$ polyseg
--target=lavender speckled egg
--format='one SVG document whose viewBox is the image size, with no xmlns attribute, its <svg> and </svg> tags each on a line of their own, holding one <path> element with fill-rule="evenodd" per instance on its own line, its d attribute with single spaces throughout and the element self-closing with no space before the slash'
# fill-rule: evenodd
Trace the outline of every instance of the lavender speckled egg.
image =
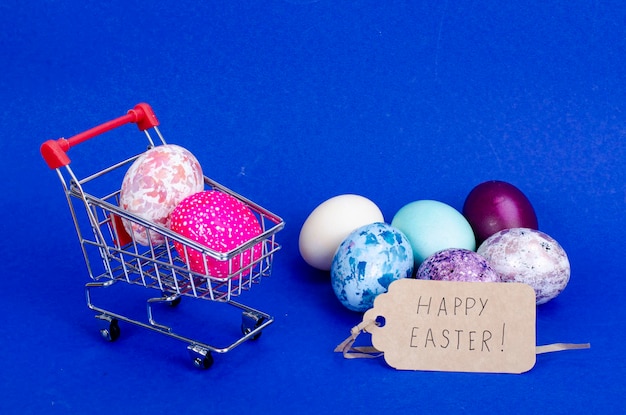
<svg viewBox="0 0 626 415">
<path fill-rule="evenodd" d="M 417 273 L 417 279 L 449 281 L 484 282 L 500 282 L 501 280 L 499 276 L 484 257 L 471 250 L 454 248 L 442 250 L 428 257 L 419 267 Z"/>
<path fill-rule="evenodd" d="M 564 249 L 550 236 L 540 231 L 527 228 L 514 228 L 503 230 L 492 235 L 480 245 L 477 252 L 485 257 L 504 282 L 515 282 L 526 283 L 534 288 L 536 295 L 536 303 L 539 305 L 547 302 L 554 298 L 562 292 L 569 281 L 570 275 L 570 264 Z"/>
</svg>

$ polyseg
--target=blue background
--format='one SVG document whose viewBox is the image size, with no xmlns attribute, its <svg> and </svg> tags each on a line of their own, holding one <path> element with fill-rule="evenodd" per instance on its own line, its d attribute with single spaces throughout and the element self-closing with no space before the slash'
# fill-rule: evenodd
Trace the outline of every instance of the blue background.
<svg viewBox="0 0 626 415">
<path fill-rule="evenodd" d="M 624 320 L 624 209 L 626 202 L 626 129 L 625 106 L 626 7 L 623 1 L 467 2 L 303 0 L 227 1 L 38 1 L 30 3 L 6 0 L 0 6 L 0 97 L 2 264 L 0 412 L 86 414 L 155 412 L 214 413 L 274 412 L 289 413 L 374 413 L 382 409 L 455 413 L 517 412 L 568 413 L 624 413 Z M 558 240 L 568 253 L 572 268 L 571 282 L 559 298 L 537 309 L 537 343 L 591 342 L 591 349 L 540 355 L 533 370 L 521 375 L 406 372 L 392 370 L 381 360 L 347 360 L 332 351 L 361 317 L 343 308 L 334 296 L 327 274 L 310 268 L 299 256 L 297 242 L 301 224 L 319 203 L 341 193 L 358 193 L 378 204 L 388 222 L 402 205 L 417 199 L 437 199 L 460 209 L 467 194 L 477 183 L 492 179 L 506 180 L 520 188 L 534 204 L 541 229 Z M 42 161 L 38 148 L 44 140 L 72 135 L 119 115 L 142 100 L 153 105 L 166 140 L 185 146 L 197 156 L 208 175 L 283 217 L 288 225 L 277 237 L 284 248 L 275 258 L 273 275 L 240 299 L 276 317 L 258 342 L 249 342 L 217 358 L 209 372 L 194 369 L 181 342 L 123 324 L 121 339 L 109 344 L 99 337 L 99 323 L 84 304 L 85 266 L 58 179 Z M 124 146 L 103 137 L 104 150 L 92 150 L 92 141 L 70 152 L 73 162 L 88 166 L 120 157 Z M 214 303 L 183 301 L 178 321 L 209 320 L 223 312 Z"/>
</svg>

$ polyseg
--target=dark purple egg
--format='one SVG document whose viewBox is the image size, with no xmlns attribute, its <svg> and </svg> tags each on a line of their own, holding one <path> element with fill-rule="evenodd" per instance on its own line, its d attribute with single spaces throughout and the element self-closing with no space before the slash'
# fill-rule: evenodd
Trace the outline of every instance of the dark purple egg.
<svg viewBox="0 0 626 415">
<path fill-rule="evenodd" d="M 538 229 L 538 223 L 535 211 L 528 198 L 515 186 L 506 182 L 493 180 L 479 184 L 468 194 L 463 207 L 463 213 L 474 231 L 476 237 L 477 247 L 490 236 L 504 229 L 517 228 L 523 228 Z"/>
</svg>

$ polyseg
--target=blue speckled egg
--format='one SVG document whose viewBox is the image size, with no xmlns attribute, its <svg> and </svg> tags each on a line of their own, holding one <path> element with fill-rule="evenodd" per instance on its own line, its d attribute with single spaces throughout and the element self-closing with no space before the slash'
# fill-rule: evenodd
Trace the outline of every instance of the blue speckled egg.
<svg viewBox="0 0 626 415">
<path fill-rule="evenodd" d="M 401 231 L 385 223 L 373 223 L 359 228 L 349 234 L 339 246 L 334 256 L 331 267 L 331 279 L 334 292 L 342 304 L 350 310 L 362 312 L 372 308 L 374 300 L 379 294 L 386 292 L 390 283 L 398 279 L 411 277 L 414 265 L 414 261 L 412 249 L 408 239 Z"/>
</svg>

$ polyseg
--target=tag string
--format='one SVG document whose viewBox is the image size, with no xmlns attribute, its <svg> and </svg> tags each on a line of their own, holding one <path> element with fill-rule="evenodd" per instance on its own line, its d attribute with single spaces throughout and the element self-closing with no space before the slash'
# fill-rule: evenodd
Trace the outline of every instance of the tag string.
<svg viewBox="0 0 626 415">
<path fill-rule="evenodd" d="M 377 321 L 368 319 L 363 321 L 352 328 L 350 336 L 336 347 L 334 351 L 343 353 L 344 358 L 348 359 L 361 358 L 377 358 L 383 355 L 383 353 L 372 346 L 353 346 L 356 340 L 361 333 L 367 331 L 367 327 L 378 326 Z"/>
<path fill-rule="evenodd" d="M 353 346 L 356 340 L 362 332 L 367 332 L 369 327 L 377 327 L 378 323 L 374 320 L 368 318 L 352 328 L 350 336 L 342 342 L 335 348 L 334 352 L 341 352 L 346 359 L 365 358 L 377 358 L 383 355 L 384 353 L 372 346 Z M 590 349 L 590 343 L 584 343 L 580 344 L 572 343 L 554 343 L 551 344 L 536 346 L 535 353 L 540 354 L 567 350 Z"/>
<path fill-rule="evenodd" d="M 536 354 L 539 354 L 553 352 L 566 350 L 585 349 L 590 349 L 590 343 L 577 344 L 569 343 L 556 343 L 552 344 L 538 346 L 536 348 Z"/>
</svg>

